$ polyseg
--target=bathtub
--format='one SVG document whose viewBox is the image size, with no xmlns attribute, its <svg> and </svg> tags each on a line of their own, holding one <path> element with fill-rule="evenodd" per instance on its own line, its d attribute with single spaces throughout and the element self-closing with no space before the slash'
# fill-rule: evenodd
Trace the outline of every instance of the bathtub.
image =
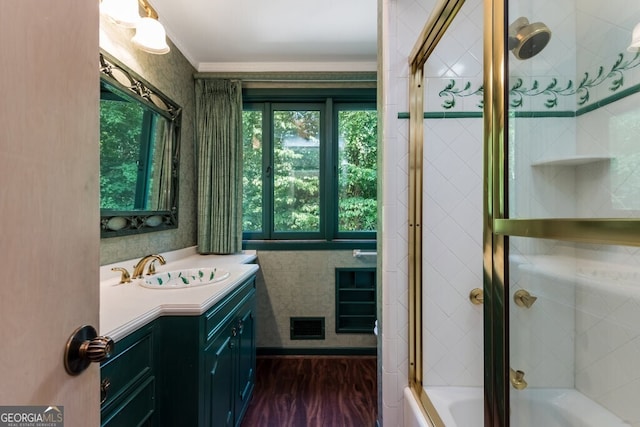
<svg viewBox="0 0 640 427">
<path fill-rule="evenodd" d="M 615 427 L 630 426 L 600 405 L 573 389 L 540 389 L 532 388 L 512 394 L 511 404 L 513 411 L 510 424 L 515 427 Z M 483 389 L 478 387 L 426 387 L 427 393 L 438 412 L 446 427 L 483 427 Z M 405 392 L 404 419 L 406 427 L 430 427 L 430 423 L 425 419 L 410 389 L 406 387 Z"/>
</svg>

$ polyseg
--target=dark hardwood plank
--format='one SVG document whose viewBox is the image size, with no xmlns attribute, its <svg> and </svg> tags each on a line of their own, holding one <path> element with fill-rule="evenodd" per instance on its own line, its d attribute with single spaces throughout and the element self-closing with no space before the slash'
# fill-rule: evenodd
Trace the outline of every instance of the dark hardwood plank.
<svg viewBox="0 0 640 427">
<path fill-rule="evenodd" d="M 377 414 L 377 377 L 376 358 L 372 356 L 261 356 L 257 358 L 256 377 L 256 385 L 253 397 L 242 423 L 243 427 L 374 427 Z"/>
</svg>

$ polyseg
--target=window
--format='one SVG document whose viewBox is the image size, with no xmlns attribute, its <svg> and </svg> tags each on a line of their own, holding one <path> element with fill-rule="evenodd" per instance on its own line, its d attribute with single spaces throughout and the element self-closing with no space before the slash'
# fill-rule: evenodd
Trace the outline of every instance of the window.
<svg viewBox="0 0 640 427">
<path fill-rule="evenodd" d="M 305 94 L 298 92 L 263 92 L 256 90 L 244 94 L 243 131 L 244 162 L 243 183 L 243 225 L 245 246 L 252 247 L 266 242 L 283 244 L 295 241 L 300 245 L 327 248 L 352 245 L 359 248 L 375 246 L 377 218 L 376 188 L 377 176 L 377 115 L 375 107 L 375 90 L 348 90 L 329 93 L 320 91 Z"/>
<path fill-rule="evenodd" d="M 272 111 L 273 123 L 273 230 L 273 236 L 287 237 L 283 233 L 301 233 L 314 237 L 320 230 L 320 106 L 293 106 L 276 105 Z"/>
<path fill-rule="evenodd" d="M 345 109 L 338 111 L 338 216 L 338 228 L 339 232 L 375 231 L 377 220 L 377 204 L 376 200 L 377 180 L 377 111 L 356 109 Z"/>
</svg>

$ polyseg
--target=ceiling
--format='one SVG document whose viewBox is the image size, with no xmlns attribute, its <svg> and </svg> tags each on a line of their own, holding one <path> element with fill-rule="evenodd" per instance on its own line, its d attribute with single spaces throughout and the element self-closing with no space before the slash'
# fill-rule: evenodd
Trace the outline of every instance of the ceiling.
<svg viewBox="0 0 640 427">
<path fill-rule="evenodd" d="M 151 0 L 170 39 L 198 71 L 204 72 L 297 71 L 375 71 L 377 51 L 377 0 L 183 0 Z"/>
</svg>

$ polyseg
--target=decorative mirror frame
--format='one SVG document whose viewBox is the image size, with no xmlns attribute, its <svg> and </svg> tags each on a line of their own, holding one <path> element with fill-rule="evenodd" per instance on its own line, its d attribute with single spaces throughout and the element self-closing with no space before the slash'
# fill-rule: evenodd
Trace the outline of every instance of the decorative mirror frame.
<svg viewBox="0 0 640 427">
<path fill-rule="evenodd" d="M 171 197 L 168 210 L 139 210 L 125 211 L 101 210 L 100 228 L 101 232 L 101 238 L 113 237 L 159 231 L 178 227 L 178 176 L 180 145 L 180 132 L 182 108 L 136 73 L 102 50 L 99 57 L 100 80 L 128 94 L 131 98 L 169 120 L 175 127 L 175 138 L 171 163 Z"/>
</svg>

